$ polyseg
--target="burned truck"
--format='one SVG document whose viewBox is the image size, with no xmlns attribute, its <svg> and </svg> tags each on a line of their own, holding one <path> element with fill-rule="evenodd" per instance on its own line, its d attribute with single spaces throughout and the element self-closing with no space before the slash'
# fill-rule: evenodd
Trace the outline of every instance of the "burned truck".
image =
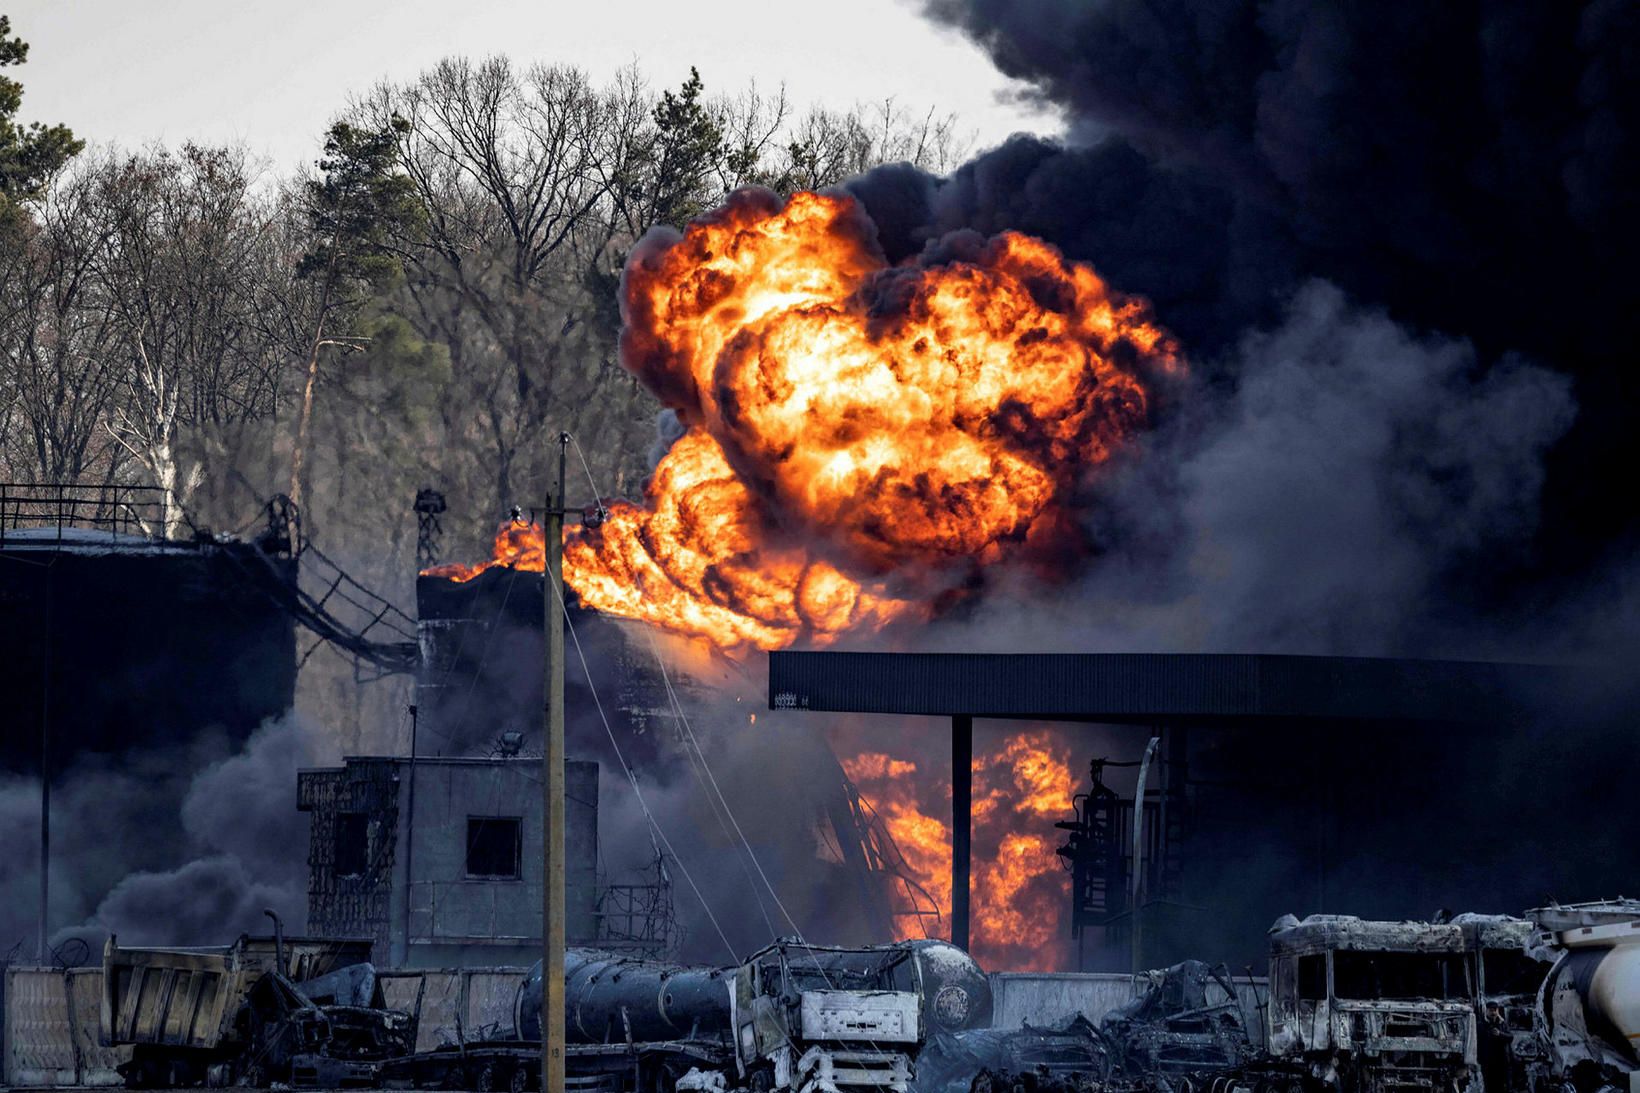
<svg viewBox="0 0 1640 1093">
<path fill-rule="evenodd" d="M 1477 1078 L 1477 1026 L 1462 929 L 1452 924 L 1366 921 L 1352 916 L 1312 915 L 1301 921 L 1288 914 L 1271 926 L 1267 1048 L 1275 1059 L 1301 1066 L 1306 1085 L 1318 1084 L 1348 1093 L 1440 1093 L 1467 1089 Z"/>
<path fill-rule="evenodd" d="M 113 936 L 106 942 L 99 1033 L 104 1046 L 130 1046 L 133 1057 L 119 1068 L 128 1088 L 281 1084 L 313 1088 L 373 1085 L 379 1062 L 414 1050 L 414 1030 L 410 1015 L 386 1008 L 369 956 L 370 939 L 242 938 L 227 946 L 202 948 L 121 948 Z"/>
<path fill-rule="evenodd" d="M 683 1090 L 812 1093 L 907 1093 L 917 1056 L 932 1031 L 953 1032 L 988 1022 L 992 1008 L 986 976 L 965 952 L 944 942 L 926 941 L 837 949 L 784 938 L 733 967 L 685 966 L 571 949 L 565 963 L 565 1073 L 580 1086 L 610 1093 L 672 1093 Z M 537 1089 L 541 1028 L 541 967 L 538 963 L 518 991 L 512 1039 L 465 1043 L 383 1064 L 380 1073 L 383 1086 L 424 1088 Z"/>
<path fill-rule="evenodd" d="M 1116 1056 L 1117 1073 L 1131 1080 L 1154 1076 L 1170 1088 L 1188 1088 L 1198 1076 L 1238 1071 L 1253 1061 L 1256 1053 L 1247 1029 L 1238 993 L 1226 966 L 1190 960 L 1148 975 L 1149 989 L 1135 1000 L 1110 1012 L 1099 1029 Z"/>
<path fill-rule="evenodd" d="M 1546 1052 L 1540 1067 L 1530 1074 L 1533 1089 L 1586 1093 L 1601 1091 L 1640 1091 L 1640 907 L 1640 900 L 1619 899 L 1539 908 L 1526 912 L 1535 929 L 1527 947 L 1533 956 L 1554 961 L 1538 995 L 1538 1032 Z"/>
<path fill-rule="evenodd" d="M 566 953 L 566 1070 L 578 1087 L 608 1093 L 748 1090 L 757 1093 L 908 1093 L 915 1060 L 931 1031 L 955 1032 L 990 1022 L 990 982 L 966 953 L 943 941 L 836 949 L 783 938 L 734 968 L 686 967 L 579 949 Z M 532 1090 L 540 1087 L 542 981 L 539 963 L 519 987 L 512 1028 L 501 1038 L 470 1040 L 416 1053 L 414 1017 L 385 1007 L 369 956 L 370 940 L 241 938 L 232 945 L 206 949 L 124 949 L 110 939 L 104 958 L 103 1043 L 132 1046 L 135 1056 L 122 1072 L 131 1087 L 221 1085 Z"/>
<path fill-rule="evenodd" d="M 737 1070 L 752 1090 L 798 1090 L 881 1089 L 904 1093 L 910 1083 L 914 1059 L 925 1037 L 920 965 L 909 948 L 837 950 L 785 941 L 761 951 L 735 971 L 730 1010 Z"/>
<path fill-rule="evenodd" d="M 1541 1072 L 1548 1055 L 1537 1025 L 1538 995 L 1551 964 L 1528 948 L 1534 929 L 1530 921 L 1512 916 L 1471 914 L 1456 915 L 1451 921 L 1463 933 L 1477 1019 L 1478 1057 L 1487 1093 L 1535 1086 L 1532 1076 Z"/>
</svg>

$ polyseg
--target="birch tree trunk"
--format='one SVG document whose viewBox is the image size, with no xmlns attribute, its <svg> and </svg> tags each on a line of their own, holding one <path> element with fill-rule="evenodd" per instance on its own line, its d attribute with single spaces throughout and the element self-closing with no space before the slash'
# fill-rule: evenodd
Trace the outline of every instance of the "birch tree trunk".
<svg viewBox="0 0 1640 1093">
<path fill-rule="evenodd" d="M 333 240 L 320 297 L 317 316 L 306 365 L 305 380 L 292 455 L 291 473 L 287 495 L 299 511 L 303 503 L 302 487 L 306 452 L 310 442 L 311 424 L 320 353 L 325 344 L 324 329 L 336 274 L 336 240 Z"/>
</svg>

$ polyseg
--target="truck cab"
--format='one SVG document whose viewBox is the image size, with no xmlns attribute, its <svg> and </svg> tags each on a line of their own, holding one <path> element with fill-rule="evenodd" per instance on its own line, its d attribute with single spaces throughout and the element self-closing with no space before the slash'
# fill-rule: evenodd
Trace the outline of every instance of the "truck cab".
<svg viewBox="0 0 1640 1093">
<path fill-rule="evenodd" d="M 1501 1027 L 1489 1034 L 1507 1037 L 1507 1072 L 1500 1083 L 1507 1089 L 1529 1084 L 1529 1076 L 1537 1072 L 1545 1062 L 1546 1052 L 1536 1027 L 1537 997 L 1552 964 L 1528 949 L 1534 930 L 1533 923 L 1523 918 L 1500 915 L 1460 914 L 1451 920 L 1464 934 L 1468 969 L 1475 992 L 1473 1000 L 1483 1049 L 1490 1013 L 1495 1007 Z M 1503 1093 L 1492 1079 L 1487 1080 L 1488 1093 Z"/>
<path fill-rule="evenodd" d="M 1351 916 L 1312 915 L 1301 921 L 1290 915 L 1278 920 L 1270 932 L 1270 996 L 1267 1016 L 1269 1049 L 1276 1057 L 1304 1065 L 1309 1083 L 1351 1093 L 1391 1093 L 1398 1090 L 1450 1093 L 1467 1089 L 1477 1073 L 1477 1026 L 1462 930 L 1450 924 L 1369 921 Z"/>
<path fill-rule="evenodd" d="M 904 1093 L 911 1080 L 915 1054 L 924 1037 L 921 972 L 912 950 L 904 946 L 831 948 L 784 939 L 756 953 L 736 970 L 731 997 L 731 1025 L 734 1030 L 736 1062 L 742 1079 L 752 1090 L 792 1090 L 796 1093 L 838 1093 L 881 1089 Z"/>
</svg>

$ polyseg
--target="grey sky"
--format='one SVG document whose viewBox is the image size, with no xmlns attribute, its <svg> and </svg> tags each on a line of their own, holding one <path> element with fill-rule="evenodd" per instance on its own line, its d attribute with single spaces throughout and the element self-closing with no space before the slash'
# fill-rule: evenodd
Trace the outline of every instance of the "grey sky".
<svg viewBox="0 0 1640 1093">
<path fill-rule="evenodd" d="M 711 91 L 737 91 L 753 80 L 769 91 L 784 81 L 794 102 L 844 107 L 890 96 L 908 108 L 953 111 L 984 146 L 1019 130 L 1055 132 L 1058 122 L 1010 99 L 1011 86 L 971 43 L 926 21 L 905 0 L 828 0 L 786 4 L 744 0 L 680 3 L 646 0 L 333 0 L 0 0 L 17 33 L 31 44 L 30 61 L 14 73 L 25 85 L 23 120 L 65 123 L 95 142 L 242 142 L 282 171 L 317 157 L 322 131 L 338 108 L 382 78 L 407 79 L 445 55 L 506 53 L 517 60 L 575 64 L 600 81 L 635 60 L 654 86 L 676 86 L 696 64 Z"/>
</svg>

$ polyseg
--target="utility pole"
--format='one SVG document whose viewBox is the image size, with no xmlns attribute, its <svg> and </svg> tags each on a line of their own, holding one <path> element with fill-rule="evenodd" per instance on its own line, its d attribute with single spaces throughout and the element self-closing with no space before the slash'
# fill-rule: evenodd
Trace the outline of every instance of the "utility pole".
<svg viewBox="0 0 1640 1093">
<path fill-rule="evenodd" d="M 548 495 L 542 521 L 545 560 L 544 567 L 545 731 L 543 741 L 543 943 L 541 1032 L 542 1044 L 541 1093 L 565 1093 L 564 1037 L 566 1026 L 564 971 L 566 939 L 566 909 L 564 839 L 565 794 L 564 729 L 564 640 L 565 611 L 561 579 L 566 457 L 570 435 L 563 431 L 559 437 L 560 448 L 556 492 Z"/>
<path fill-rule="evenodd" d="M 572 440 L 571 434 L 561 431 L 556 491 L 548 495 L 542 517 L 544 564 L 543 601 L 544 648 L 543 825 L 543 935 L 541 1035 L 541 1093 L 565 1093 L 564 1039 L 566 1026 L 564 971 L 566 942 L 565 779 L 564 640 L 567 615 L 562 582 L 563 531 L 566 517 L 574 515 L 587 527 L 598 527 L 607 515 L 600 499 L 595 508 L 572 510 L 565 506 L 567 449 Z"/>
<path fill-rule="evenodd" d="M 417 740 L 419 719 L 417 704 L 409 704 L 408 709 L 411 727 L 407 777 L 407 799 L 405 811 L 403 906 L 402 955 L 400 961 L 400 967 L 407 967 L 410 963 L 413 868 Z"/>
</svg>

